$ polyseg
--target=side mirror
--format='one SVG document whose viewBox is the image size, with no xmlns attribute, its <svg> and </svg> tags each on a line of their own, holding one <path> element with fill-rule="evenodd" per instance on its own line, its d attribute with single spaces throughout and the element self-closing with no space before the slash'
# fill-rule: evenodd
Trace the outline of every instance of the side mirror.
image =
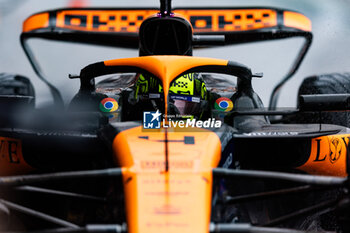
<svg viewBox="0 0 350 233">
<path fill-rule="evenodd" d="M 343 111 L 350 110 L 350 94 L 319 94 L 315 95 L 301 95 L 299 98 L 299 110 L 302 111 Z"/>
<path fill-rule="evenodd" d="M 34 88 L 29 78 L 19 75 L 16 74 L 0 73 L 0 95 L 13 95 L 26 96 L 30 96 L 35 98 L 35 95 Z"/>
<path fill-rule="evenodd" d="M 0 73 L 0 109 L 7 113 L 11 112 L 10 110 L 26 109 L 30 108 L 34 108 L 35 102 L 35 95 L 34 88 L 29 79 L 23 76 L 12 74 Z"/>
</svg>

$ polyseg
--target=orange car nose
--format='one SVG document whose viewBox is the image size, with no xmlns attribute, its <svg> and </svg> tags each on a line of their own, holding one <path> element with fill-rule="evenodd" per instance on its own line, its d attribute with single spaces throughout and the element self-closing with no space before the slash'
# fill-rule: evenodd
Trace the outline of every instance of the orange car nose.
<svg viewBox="0 0 350 233">
<path fill-rule="evenodd" d="M 123 167 L 123 173 L 128 229 L 130 233 L 139 232 L 205 232 L 209 231 L 212 189 L 212 169 L 218 165 L 221 153 L 221 142 L 216 134 L 208 130 L 195 128 L 187 129 L 172 128 L 172 129 L 146 130 L 140 126 L 119 133 L 114 139 L 113 148 L 116 162 Z M 169 170 L 165 173 L 165 153 L 168 153 L 169 163 Z M 167 140 L 164 139 L 167 132 Z M 166 142 L 168 147 L 166 152 Z"/>
</svg>

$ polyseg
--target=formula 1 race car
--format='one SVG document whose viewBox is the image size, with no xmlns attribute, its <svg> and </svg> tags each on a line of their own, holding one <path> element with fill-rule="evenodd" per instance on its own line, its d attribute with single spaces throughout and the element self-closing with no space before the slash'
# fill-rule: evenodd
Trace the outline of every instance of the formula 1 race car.
<svg viewBox="0 0 350 233">
<path fill-rule="evenodd" d="M 43 12 L 30 16 L 24 23 L 21 41 L 24 50 L 37 74 L 50 88 L 55 106 L 35 109 L 35 95 L 33 86 L 28 78 L 18 75 L 1 74 L 0 83 L 0 232 L 11 232 L 211 232 L 348 232 L 350 228 L 350 207 L 348 173 L 350 132 L 346 110 L 350 110 L 350 98 L 347 74 L 318 76 L 305 79 L 299 90 L 298 109 L 276 109 L 279 92 L 284 83 L 291 78 L 300 65 L 311 44 L 312 38 L 310 19 L 300 13 L 281 9 L 261 8 L 202 8 L 172 9 L 170 1 L 161 0 L 160 10 L 147 8 L 133 9 L 62 9 Z M 269 40 L 278 40 L 293 37 L 303 37 L 305 42 L 291 70 L 273 90 L 269 108 L 265 108 L 252 87 L 252 78 L 262 78 L 262 73 L 254 73 L 246 66 L 235 61 L 191 56 L 193 48 L 219 46 Z M 139 49 L 139 57 L 108 60 L 87 65 L 80 73 L 68 77 L 80 81 L 80 89 L 66 107 L 59 90 L 46 79 L 27 42 L 33 38 Z M 332 83 L 339 87 L 335 90 L 328 88 Z M 94 83 L 96 78 L 103 78 L 99 83 Z"/>
</svg>

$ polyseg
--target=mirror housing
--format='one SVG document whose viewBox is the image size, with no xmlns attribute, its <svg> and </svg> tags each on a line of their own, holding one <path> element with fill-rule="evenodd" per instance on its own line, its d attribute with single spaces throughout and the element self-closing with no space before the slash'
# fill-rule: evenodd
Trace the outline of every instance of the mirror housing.
<svg viewBox="0 0 350 233">
<path fill-rule="evenodd" d="M 304 112 L 307 111 L 343 111 L 350 110 L 350 94 L 318 94 L 316 95 L 301 95 L 299 98 L 299 110 Z"/>
</svg>

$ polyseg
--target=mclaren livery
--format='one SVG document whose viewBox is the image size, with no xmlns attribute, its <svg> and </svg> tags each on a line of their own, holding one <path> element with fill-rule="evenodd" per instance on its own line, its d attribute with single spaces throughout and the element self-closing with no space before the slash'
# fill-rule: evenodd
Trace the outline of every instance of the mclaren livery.
<svg viewBox="0 0 350 233">
<path fill-rule="evenodd" d="M 0 226 L 1 232 L 126 232 L 132 233 L 178 232 L 349 232 L 349 172 L 350 134 L 346 111 L 350 109 L 348 90 L 335 92 L 323 86 L 335 79 L 346 84 L 345 73 L 336 77 L 308 78 L 300 86 L 298 109 L 276 109 L 277 99 L 282 86 L 298 69 L 312 42 L 311 21 L 299 12 L 261 7 L 253 8 L 203 8 L 171 9 L 171 1 L 161 1 L 160 9 L 91 9 L 61 9 L 38 13 L 26 19 L 21 36 L 21 44 L 35 72 L 50 88 L 55 106 L 35 109 L 35 94 L 30 80 L 23 76 L 1 74 L 0 81 Z M 210 47 L 269 40 L 281 40 L 292 37 L 302 37 L 305 41 L 291 69 L 271 93 L 269 108 L 265 108 L 252 86 L 252 79 L 262 77 L 262 73 L 254 73 L 248 66 L 232 61 L 192 56 L 193 48 Z M 31 38 L 139 49 L 139 57 L 100 61 L 86 66 L 79 74 L 68 76 L 80 81 L 80 89 L 66 107 L 59 89 L 50 83 L 42 72 L 28 42 Z"/>
</svg>

